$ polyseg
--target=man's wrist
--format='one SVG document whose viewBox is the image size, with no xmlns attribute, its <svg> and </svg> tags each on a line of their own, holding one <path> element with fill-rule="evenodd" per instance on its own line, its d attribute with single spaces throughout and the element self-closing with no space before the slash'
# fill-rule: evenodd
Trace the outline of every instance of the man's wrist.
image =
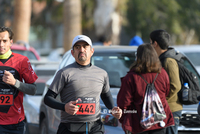
<svg viewBox="0 0 200 134">
<path fill-rule="evenodd" d="M 13 85 L 17 88 L 21 87 L 20 86 L 20 81 L 15 79 L 15 84 Z"/>
</svg>

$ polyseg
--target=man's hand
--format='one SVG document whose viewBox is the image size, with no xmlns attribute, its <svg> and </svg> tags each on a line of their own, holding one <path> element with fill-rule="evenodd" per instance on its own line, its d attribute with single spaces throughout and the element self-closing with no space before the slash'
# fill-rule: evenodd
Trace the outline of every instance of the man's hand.
<svg viewBox="0 0 200 134">
<path fill-rule="evenodd" d="M 118 107 L 114 107 L 112 110 L 112 114 L 115 118 L 120 119 L 122 115 L 122 110 Z"/>
<path fill-rule="evenodd" d="M 12 74 L 8 71 L 4 70 L 4 74 L 2 79 L 3 81 L 4 82 L 10 85 L 15 85 L 16 81 L 16 80 Z"/>
<path fill-rule="evenodd" d="M 65 112 L 66 112 L 71 115 L 75 115 L 76 113 L 79 109 L 79 107 L 75 105 L 73 104 L 75 104 L 79 101 L 77 100 L 75 101 L 71 101 L 65 104 Z"/>
</svg>

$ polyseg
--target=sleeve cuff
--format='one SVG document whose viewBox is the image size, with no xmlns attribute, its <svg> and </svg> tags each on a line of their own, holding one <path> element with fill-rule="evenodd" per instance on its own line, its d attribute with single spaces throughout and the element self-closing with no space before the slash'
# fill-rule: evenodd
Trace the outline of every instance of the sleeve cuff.
<svg viewBox="0 0 200 134">
<path fill-rule="evenodd" d="M 17 88 L 21 87 L 20 86 L 20 81 L 16 79 L 16 82 L 14 86 Z"/>
<path fill-rule="evenodd" d="M 63 109 L 61 110 L 65 111 L 65 104 L 63 104 Z"/>
</svg>

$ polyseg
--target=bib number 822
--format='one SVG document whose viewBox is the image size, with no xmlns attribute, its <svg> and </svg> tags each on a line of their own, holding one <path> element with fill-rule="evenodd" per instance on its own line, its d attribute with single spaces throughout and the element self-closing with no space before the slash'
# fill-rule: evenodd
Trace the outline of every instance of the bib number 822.
<svg viewBox="0 0 200 134">
<path fill-rule="evenodd" d="M 95 114 L 95 103 L 78 103 L 75 105 L 79 106 L 79 109 L 76 114 L 79 115 L 90 115 Z"/>
</svg>

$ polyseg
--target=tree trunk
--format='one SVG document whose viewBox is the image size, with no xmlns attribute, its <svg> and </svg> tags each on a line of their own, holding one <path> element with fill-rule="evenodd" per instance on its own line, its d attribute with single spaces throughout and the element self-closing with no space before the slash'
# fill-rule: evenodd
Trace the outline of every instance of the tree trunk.
<svg viewBox="0 0 200 134">
<path fill-rule="evenodd" d="M 116 12 L 116 8 L 118 3 L 118 0 L 96 0 L 97 4 L 97 7 L 95 8 L 94 17 L 95 28 L 97 37 L 99 37 L 106 36 L 111 37 L 112 45 L 119 45 L 119 39 L 121 28 L 121 22 L 119 13 Z"/>
<path fill-rule="evenodd" d="M 81 16 L 81 1 L 79 0 L 65 0 L 64 3 L 64 17 L 63 15 L 64 23 L 64 32 L 63 45 L 65 52 L 71 49 L 72 43 L 73 38 L 78 35 L 81 34 L 82 34 Z"/>
<path fill-rule="evenodd" d="M 186 45 L 190 45 L 192 41 L 192 39 L 193 39 L 195 34 L 195 30 L 194 29 L 190 29 L 189 32 L 186 37 L 184 45 L 185 44 Z"/>
<path fill-rule="evenodd" d="M 14 38 L 14 42 L 19 41 L 17 40 L 21 40 L 24 41 L 28 43 L 29 41 L 29 33 L 30 27 L 31 11 L 31 0 L 15 0 L 14 3 L 15 1 L 14 10 L 14 19 L 13 24 Z"/>
</svg>

